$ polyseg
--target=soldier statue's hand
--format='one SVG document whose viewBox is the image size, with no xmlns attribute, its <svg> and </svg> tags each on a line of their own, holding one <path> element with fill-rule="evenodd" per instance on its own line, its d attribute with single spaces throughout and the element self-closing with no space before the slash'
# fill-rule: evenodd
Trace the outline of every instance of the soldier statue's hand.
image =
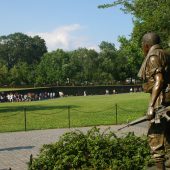
<svg viewBox="0 0 170 170">
<path fill-rule="evenodd" d="M 148 119 L 150 120 L 154 118 L 154 110 L 153 106 L 149 106 L 148 108 L 147 115 Z"/>
</svg>

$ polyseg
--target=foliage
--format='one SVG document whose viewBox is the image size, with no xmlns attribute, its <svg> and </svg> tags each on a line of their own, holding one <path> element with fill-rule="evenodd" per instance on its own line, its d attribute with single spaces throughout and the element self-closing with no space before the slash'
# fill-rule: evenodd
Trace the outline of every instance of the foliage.
<svg viewBox="0 0 170 170">
<path fill-rule="evenodd" d="M 8 84 L 9 80 L 8 82 L 8 75 L 9 75 L 7 66 L 2 64 L 1 62 L 0 65 L 0 85 L 7 84 Z"/>
<path fill-rule="evenodd" d="M 84 84 L 88 85 L 88 82 L 98 81 L 99 80 L 99 76 L 98 77 L 95 75 L 99 75 L 97 69 L 98 69 L 98 54 L 97 52 L 93 50 L 89 50 L 85 48 L 79 48 L 79 49 L 69 52 L 64 52 L 63 50 L 59 49 L 50 53 L 46 53 L 42 58 L 41 61 L 37 67 L 37 76 L 36 83 L 42 85 L 42 84 L 67 85 L 72 85 L 76 84 L 80 85 Z"/>
<path fill-rule="evenodd" d="M 69 63 L 68 59 L 69 61 L 68 55 L 67 53 L 60 49 L 57 50 L 50 53 L 46 53 L 42 58 L 38 66 L 37 65 L 36 76 L 36 83 L 39 84 L 49 84 L 53 85 L 54 84 L 58 84 L 58 82 L 60 82 L 64 81 L 64 77 L 65 75 L 63 71 L 63 67 L 65 67 L 65 64 Z"/>
<path fill-rule="evenodd" d="M 105 8 L 119 6 L 122 11 L 126 13 L 130 13 L 133 17 L 134 28 L 129 40 L 124 37 L 119 37 L 120 48 L 116 49 L 114 44 L 104 41 L 99 44 L 100 51 L 98 52 L 84 48 L 80 48 L 75 50 L 66 52 L 60 49 L 56 49 L 55 51 L 47 53 L 47 49 L 45 43 L 45 41 L 38 36 L 32 37 L 26 35 L 22 33 L 16 33 L 5 36 L 0 36 L 0 85 L 9 85 L 13 86 L 22 85 L 75 85 L 110 84 L 120 82 L 125 82 L 126 79 L 137 79 L 137 73 L 140 67 L 142 61 L 141 44 L 141 37 L 147 32 L 153 31 L 157 33 L 161 36 L 162 44 L 164 48 L 168 48 L 170 45 L 170 23 L 169 18 L 170 4 L 170 0 L 114 0 L 113 3 L 109 4 L 100 5 L 99 8 Z"/>
<path fill-rule="evenodd" d="M 145 33 L 150 32 L 155 32 L 159 34 L 161 38 L 163 47 L 167 49 L 169 45 L 170 47 L 170 26 L 169 17 L 170 5 L 170 1 L 166 0 L 156 0 L 158 1 L 152 0 L 115 0 L 112 2 L 113 3 L 100 5 L 97 7 L 102 8 L 108 8 L 112 7 L 119 6 L 120 8 L 123 12 L 131 14 L 133 17 L 133 25 L 134 23 L 133 31 L 129 40 L 128 40 L 124 37 L 120 37 L 119 39 L 120 45 L 120 49 L 118 50 L 119 56 L 117 61 L 116 59 L 116 63 L 118 60 L 119 66 L 116 72 L 119 80 L 129 78 L 132 80 L 137 78 L 136 76 L 142 61 L 141 44 L 141 39 Z M 116 75 L 113 77 L 117 79 Z M 127 62 L 122 62 L 120 61 L 125 61 Z"/>
<path fill-rule="evenodd" d="M 17 33 L 4 36 L 0 36 L 0 85 L 2 86 L 6 85 L 10 86 L 15 87 L 23 85 L 41 86 L 50 85 L 74 85 L 111 84 L 121 81 L 124 82 L 128 78 L 136 78 L 136 73 L 139 68 L 139 63 L 137 66 L 132 57 L 138 58 L 137 54 L 132 54 L 133 48 L 130 42 L 123 44 L 123 41 L 119 41 L 122 43 L 120 50 L 116 49 L 114 44 L 108 42 L 102 41 L 99 46 L 101 52 L 97 52 L 94 50 L 85 48 L 81 48 L 71 51 L 67 52 L 61 49 L 56 50 L 51 52 L 47 52 L 44 40 L 37 36 L 33 37 L 33 38 L 21 33 Z M 126 67 L 124 61 L 127 61 L 128 65 Z"/>
<path fill-rule="evenodd" d="M 100 47 L 99 62 L 100 63 L 99 68 L 101 72 L 100 76 L 102 81 L 107 82 L 115 80 L 119 80 L 119 77 L 117 76 L 116 78 L 116 75 L 120 73 L 117 72 L 117 68 L 119 68 L 119 65 L 117 65 L 118 55 L 117 51 L 114 44 L 103 41 L 99 46 Z M 117 77 L 118 79 L 116 79 Z"/>
<path fill-rule="evenodd" d="M 32 64 L 40 60 L 40 59 L 45 52 L 47 52 L 46 46 L 44 40 L 37 36 L 33 37 L 33 38 L 21 33 L 16 33 L 6 36 L 1 36 L 0 39 L 0 60 L 4 61 L 8 68 L 9 69 L 10 69 L 19 62 L 25 62 L 28 64 Z"/>
<path fill-rule="evenodd" d="M 92 82 L 94 78 L 94 74 L 97 68 L 98 60 L 98 54 L 97 52 L 93 50 L 89 50 L 85 48 L 80 48 L 78 49 L 73 51 L 69 53 L 69 62 L 66 66 L 63 71 L 65 71 L 66 74 L 65 79 L 68 78 L 69 78 L 69 83 L 74 84 L 78 84 L 80 85 L 85 83 L 86 82 Z M 66 67 L 67 69 L 67 70 L 65 69 Z"/>
<path fill-rule="evenodd" d="M 36 36 L 32 38 L 24 34 L 20 33 L 17 33 L 6 36 L 1 36 L 0 39 L 0 86 L 7 85 L 12 86 L 12 87 L 24 85 L 40 86 L 49 85 L 77 85 L 108 84 L 112 84 L 118 81 L 124 81 L 128 78 L 136 78 L 136 73 L 139 66 L 134 61 L 133 57 L 138 58 L 137 53 L 132 54 L 133 48 L 130 41 L 126 44 L 121 41 L 121 46 L 120 51 L 116 49 L 114 44 L 108 42 L 102 41 L 99 47 L 101 52 L 96 52 L 95 50 L 84 48 L 80 48 L 76 50 L 70 51 L 67 52 L 61 49 L 57 49 L 56 51 L 46 52 L 46 48 L 45 43 L 40 37 Z M 127 61 L 128 65 L 126 67 L 124 61 Z"/>
<path fill-rule="evenodd" d="M 137 74 L 138 72 L 143 59 L 141 51 L 139 48 L 137 43 L 132 40 L 127 40 L 125 37 L 121 36 L 123 37 L 119 37 L 118 41 L 120 42 L 120 47 L 118 53 L 119 58 L 118 63 L 119 61 L 119 67 L 117 67 L 117 69 L 116 73 L 121 74 L 120 76 L 119 74 L 119 79 L 126 79 L 127 77 L 131 79 L 132 82 L 132 79 L 137 79 Z M 125 62 L 120 62 L 123 61 Z"/>
<path fill-rule="evenodd" d="M 127 134 L 125 137 L 119 138 L 111 131 L 108 132 L 106 131 L 101 134 L 100 129 L 94 127 L 85 134 L 80 131 L 69 132 L 60 137 L 59 141 L 53 144 L 48 145 L 44 145 L 39 154 L 38 158 L 34 158 L 32 164 L 29 168 L 31 170 L 48 170 L 79 169 L 94 169 L 103 170 L 107 169 L 118 170 L 133 170 L 131 169 L 139 170 L 144 169 L 145 166 L 150 157 L 149 149 L 146 138 L 137 137 L 132 133 Z"/>
<path fill-rule="evenodd" d="M 32 76 L 32 72 L 31 65 L 29 65 L 25 62 L 18 62 L 17 64 L 13 66 L 14 67 L 10 69 L 9 74 L 10 79 L 11 77 L 10 81 L 10 85 L 25 85 L 31 83 L 32 80 L 33 82 L 33 78 L 30 76 Z"/>
<path fill-rule="evenodd" d="M 35 66 L 40 60 L 43 55 L 43 54 L 47 52 L 47 47 L 46 49 L 45 41 L 38 36 L 33 37 L 33 38 L 26 35 L 22 33 L 16 33 L 5 36 L 0 36 L 0 64 L 1 68 L 0 73 L 0 85 L 11 85 L 9 86 L 18 85 L 28 85 L 32 84 L 32 86 L 35 82 L 34 80 L 35 74 Z"/>
<path fill-rule="evenodd" d="M 128 13 L 132 14 L 134 23 L 134 27 L 132 35 L 132 39 L 136 39 L 140 46 L 140 40 L 144 33 L 154 31 L 152 32 L 156 32 L 161 36 L 162 42 L 165 48 L 170 42 L 170 26 L 169 17 L 170 5 L 170 1 L 168 0 L 156 0 L 158 1 L 152 0 L 114 0 L 114 2 L 110 4 L 108 4 L 100 5 L 99 8 L 106 8 L 110 7 L 117 6 L 119 5 L 121 9 L 122 10 L 126 13 Z"/>
<path fill-rule="evenodd" d="M 126 78 L 136 78 L 137 71 L 139 68 L 139 64 L 141 61 L 136 53 L 132 53 L 137 49 L 135 45 L 128 41 L 128 42 L 123 44 L 123 41 L 120 41 L 122 44 L 120 51 L 116 49 L 114 44 L 107 42 L 103 41 L 99 46 L 101 51 L 98 53 L 94 50 L 89 50 L 85 48 L 80 48 L 76 50 L 68 52 L 63 52 L 65 51 L 59 49 L 50 53 L 46 53 L 42 58 L 37 68 L 36 73 L 36 83 L 39 85 L 47 84 L 60 85 L 75 85 L 102 84 L 111 84 L 116 81 L 125 81 Z M 125 57 L 123 61 L 121 57 Z M 122 62 L 127 61 L 127 63 Z M 122 77 L 122 73 L 124 74 Z"/>
</svg>

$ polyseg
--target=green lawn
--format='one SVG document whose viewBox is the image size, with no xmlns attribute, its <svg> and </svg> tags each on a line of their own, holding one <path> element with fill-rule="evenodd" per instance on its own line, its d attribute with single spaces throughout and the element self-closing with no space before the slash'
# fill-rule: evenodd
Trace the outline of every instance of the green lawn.
<svg viewBox="0 0 170 170">
<path fill-rule="evenodd" d="M 26 108 L 27 126 L 27 130 L 37 129 L 58 128 L 63 128 L 68 127 L 68 106 L 70 106 L 70 123 L 71 127 L 76 127 L 98 125 L 110 125 L 115 124 L 116 120 L 116 109 L 115 105 L 117 104 L 118 122 L 119 124 L 124 123 L 131 121 L 144 115 L 145 111 L 146 111 L 149 98 L 149 94 L 139 93 L 131 93 L 129 94 L 103 95 L 97 96 L 87 96 L 67 97 L 48 100 L 40 101 L 29 102 L 9 103 L 0 103 L 0 132 L 13 131 L 23 131 L 25 126 L 24 121 L 25 123 L 24 112 L 24 107 Z"/>
<path fill-rule="evenodd" d="M 0 88 L 0 92 L 9 91 L 20 90 L 20 88 Z"/>
<path fill-rule="evenodd" d="M 0 87 L 0 92 L 12 91 L 21 90 L 35 89 L 40 89 L 45 88 L 47 87 L 37 87 L 23 88 L 4 88 Z"/>
</svg>

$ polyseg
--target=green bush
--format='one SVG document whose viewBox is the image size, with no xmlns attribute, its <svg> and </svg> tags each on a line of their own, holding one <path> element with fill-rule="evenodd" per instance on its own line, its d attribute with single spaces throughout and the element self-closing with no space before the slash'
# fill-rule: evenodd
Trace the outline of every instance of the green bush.
<svg viewBox="0 0 170 170">
<path fill-rule="evenodd" d="M 85 134 L 80 131 L 75 131 L 67 133 L 60 137 L 59 141 L 54 144 L 44 145 L 39 154 L 38 157 L 33 159 L 32 163 L 33 164 L 29 166 L 29 170 L 81 170 L 79 169 L 87 170 L 91 169 L 92 170 L 140 170 L 145 169 L 146 164 L 150 158 L 149 145 L 148 147 L 147 141 L 145 137 L 141 138 L 136 136 L 132 133 L 127 134 L 125 137 L 118 138 L 113 132 L 107 131 L 101 133 L 99 129 L 95 127 L 90 130 Z"/>
</svg>

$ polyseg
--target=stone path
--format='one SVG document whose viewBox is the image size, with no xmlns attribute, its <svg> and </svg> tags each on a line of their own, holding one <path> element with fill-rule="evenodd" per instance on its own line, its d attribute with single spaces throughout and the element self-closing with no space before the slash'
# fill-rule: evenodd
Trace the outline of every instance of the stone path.
<svg viewBox="0 0 170 170">
<path fill-rule="evenodd" d="M 0 133 L 0 170 L 9 170 L 10 167 L 11 169 L 12 170 L 26 170 L 27 168 L 27 163 L 29 160 L 31 154 L 36 155 L 39 153 L 39 149 L 41 148 L 43 144 L 48 144 L 56 142 L 63 133 L 71 131 L 76 129 L 70 128 L 72 129 L 57 129 L 43 130 L 39 130 L 24 132 L 22 132 Z M 120 132 L 121 131 L 117 132 L 118 127 L 119 128 L 123 126 L 119 125 L 110 126 L 111 130 L 116 132 L 116 134 L 118 135 L 122 135 L 128 132 L 133 132 L 137 135 L 140 136 L 147 133 L 147 125 L 146 123 L 142 123 L 142 124 L 124 129 Z M 92 128 L 90 127 L 86 127 L 82 128 L 77 128 L 80 130 L 84 132 Z M 98 127 L 102 129 L 101 130 L 108 128 L 108 126 L 100 126 Z"/>
</svg>

